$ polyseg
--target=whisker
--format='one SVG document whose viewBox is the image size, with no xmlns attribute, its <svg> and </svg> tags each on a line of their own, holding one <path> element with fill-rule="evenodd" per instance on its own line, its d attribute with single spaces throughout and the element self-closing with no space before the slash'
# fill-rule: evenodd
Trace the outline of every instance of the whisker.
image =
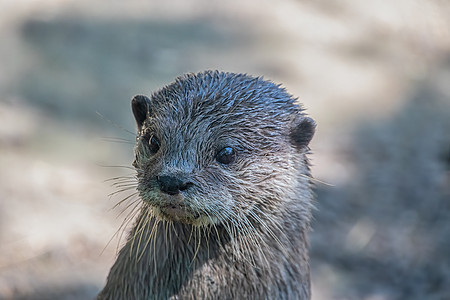
<svg viewBox="0 0 450 300">
<path fill-rule="evenodd" d="M 199 228 L 200 227 L 196 226 L 196 237 L 198 234 L 198 241 L 197 246 L 194 253 L 193 257 L 191 261 L 191 265 L 193 264 L 200 248 L 201 242 L 201 233 L 199 232 Z"/>
<path fill-rule="evenodd" d="M 138 256 L 139 258 L 139 254 L 142 237 L 145 231 L 146 231 L 146 227 L 149 221 L 148 217 L 142 216 L 139 222 L 136 227 L 139 230 L 136 230 L 133 236 L 132 242 L 130 250 L 130 256 L 131 256 L 134 243 L 135 240 L 138 235 L 139 235 L 138 244 L 136 250 L 136 262 L 138 262 L 139 261 Z M 145 213 L 147 213 L 146 208 L 145 209 Z M 141 222 L 145 221 L 144 222 L 144 223 Z M 144 251 L 143 249 L 142 252 Z"/>
<path fill-rule="evenodd" d="M 247 244 L 247 249 L 250 249 L 250 245 L 248 244 L 250 241 L 256 244 L 256 249 L 258 249 L 257 253 L 260 258 L 264 263 L 265 261 L 265 265 L 268 265 L 268 261 L 264 251 L 263 250 L 266 243 L 263 238 L 256 230 L 255 228 L 248 218 L 244 215 L 243 214 L 241 220 L 243 220 L 242 224 L 243 224 L 249 227 L 250 228 L 245 231 L 248 233 L 249 239 L 244 238 L 244 240 Z M 256 264 L 254 256 L 250 257 L 250 264 L 251 262 L 255 268 Z"/>
<path fill-rule="evenodd" d="M 285 248 L 284 244 L 283 244 L 279 238 L 273 231 L 266 223 L 266 222 L 261 219 L 256 213 L 251 210 L 248 211 L 248 212 L 250 216 L 252 216 L 256 222 L 257 221 L 260 225 L 264 226 L 263 227 L 276 242 L 283 248 Z M 258 210 L 259 212 L 265 216 L 266 216 L 267 220 L 271 220 L 270 215 L 268 218 L 267 215 L 263 212 L 258 208 L 258 207 L 254 206 L 254 209 Z M 279 229 L 279 225 L 276 225 L 278 224 L 272 222 L 272 225 Z M 281 233 L 284 231 L 280 230 L 278 231 Z"/>
<path fill-rule="evenodd" d="M 153 258 L 154 262 L 155 270 L 157 270 L 156 254 L 155 256 L 154 253 L 156 253 L 156 236 L 158 229 L 160 221 L 159 219 L 153 218 L 154 222 L 150 233 L 144 246 L 144 249 L 146 249 L 151 241 L 153 242 Z M 147 219 L 151 219 L 149 218 L 151 217 L 149 213 L 147 213 Z"/>
<path fill-rule="evenodd" d="M 105 137 L 100 139 L 103 140 L 101 141 L 108 142 L 116 143 L 127 144 L 133 145 L 137 142 L 117 137 Z"/>
<path fill-rule="evenodd" d="M 96 114 L 100 117 L 105 121 L 106 121 L 115 127 L 121 130 L 134 136 L 136 135 L 135 133 L 128 130 L 114 122 L 102 115 L 100 112 L 96 111 Z"/>
<path fill-rule="evenodd" d="M 116 217 L 116 219 L 118 218 L 134 204 L 140 202 L 140 200 L 141 199 L 137 198 L 132 200 L 127 205 Z M 113 207 L 113 209 L 119 206 L 124 202 L 130 199 L 131 199 L 134 195 L 135 197 L 137 192 L 129 196 L 122 200 Z"/>
<path fill-rule="evenodd" d="M 326 185 L 326 186 L 335 187 L 336 185 L 329 183 L 326 182 L 315 178 L 314 177 L 303 174 L 300 174 L 301 176 L 313 181 Z"/>
<path fill-rule="evenodd" d="M 119 184 L 119 182 L 112 185 L 113 187 L 121 189 L 119 188 L 128 188 L 132 187 L 136 188 L 138 185 L 139 184 L 135 181 L 130 181 L 128 182 L 120 182 Z"/>
<path fill-rule="evenodd" d="M 109 194 L 107 195 L 110 197 L 114 196 L 115 195 L 119 194 L 126 191 L 134 189 L 134 186 L 130 187 L 128 187 L 121 189 L 120 189 Z"/>
<path fill-rule="evenodd" d="M 124 220 L 123 220 L 121 225 L 118 230 L 119 231 L 121 231 L 121 233 L 119 237 L 119 240 L 116 251 L 117 250 L 118 251 L 119 244 L 122 239 L 124 233 L 130 222 L 135 219 L 136 214 L 140 211 L 138 208 L 141 203 L 139 201 L 135 201 L 137 202 L 135 205 L 127 215 Z"/>
<path fill-rule="evenodd" d="M 97 166 L 105 168 L 121 168 L 133 170 L 137 170 L 133 167 L 121 165 L 105 165 L 98 163 L 97 162 Z"/>
<path fill-rule="evenodd" d="M 191 229 L 190 234 L 188 239 L 187 244 L 190 244 L 191 239 L 193 234 L 194 226 L 191 226 Z"/>
<path fill-rule="evenodd" d="M 109 240 L 106 245 L 101 252 L 100 256 L 101 255 L 102 255 L 106 249 L 115 237 L 118 236 L 119 233 L 125 222 L 123 221 L 121 225 L 115 232 Z M 119 249 L 118 250 L 119 246 L 123 233 L 123 230 L 121 234 L 122 235 L 120 235 L 116 249 L 116 253 L 118 253 Z M 131 210 L 130 214 L 136 209 L 137 205 Z M 128 221 L 127 224 L 125 225 L 128 225 Z"/>
<path fill-rule="evenodd" d="M 115 181 L 125 179 L 136 179 L 135 175 L 134 177 L 134 172 L 128 175 L 124 176 L 119 176 L 110 178 L 103 181 L 104 182 Z"/>
</svg>

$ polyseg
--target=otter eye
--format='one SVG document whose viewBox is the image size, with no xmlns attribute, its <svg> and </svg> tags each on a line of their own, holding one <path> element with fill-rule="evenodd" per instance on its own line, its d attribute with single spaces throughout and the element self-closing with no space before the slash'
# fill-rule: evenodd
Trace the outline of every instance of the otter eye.
<svg viewBox="0 0 450 300">
<path fill-rule="evenodd" d="M 218 152 L 216 156 L 216 160 L 220 163 L 224 164 L 228 164 L 232 163 L 235 159 L 236 155 L 236 153 L 234 149 L 230 147 L 225 147 Z"/>
<path fill-rule="evenodd" d="M 157 153 L 160 148 L 160 142 L 158 138 L 154 135 L 151 135 L 150 137 L 145 140 L 149 143 L 148 144 L 150 152 L 154 154 Z"/>
</svg>

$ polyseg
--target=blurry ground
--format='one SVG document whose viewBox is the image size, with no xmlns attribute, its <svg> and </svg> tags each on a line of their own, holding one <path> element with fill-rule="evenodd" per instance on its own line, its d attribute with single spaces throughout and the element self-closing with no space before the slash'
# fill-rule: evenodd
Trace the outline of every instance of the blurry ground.
<svg viewBox="0 0 450 300">
<path fill-rule="evenodd" d="M 319 125 L 312 147 L 315 177 L 332 185 L 319 184 L 316 216 L 311 240 L 313 299 L 446 299 L 450 293 L 450 122 L 450 3 L 438 0 L 360 1 L 353 0 L 329 1 L 223 1 L 214 5 L 206 1 L 125 1 L 19 0 L 0 3 L 0 299 L 81 299 L 92 298 L 101 287 L 114 260 L 117 242 L 116 238 L 102 251 L 125 216 L 109 210 L 120 198 L 106 196 L 114 190 L 105 179 L 131 172 L 121 168 L 107 168 L 102 165 L 131 165 L 132 144 L 109 141 L 109 136 L 133 141 L 134 123 L 130 111 L 130 97 L 140 93 L 148 94 L 183 73 L 211 69 L 251 73 L 281 83 L 302 102 Z"/>
</svg>

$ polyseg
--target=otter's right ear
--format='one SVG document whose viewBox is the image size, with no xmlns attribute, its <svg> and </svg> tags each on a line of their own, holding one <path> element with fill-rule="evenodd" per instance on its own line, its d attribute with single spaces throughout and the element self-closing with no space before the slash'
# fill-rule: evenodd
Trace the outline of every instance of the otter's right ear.
<svg viewBox="0 0 450 300">
<path fill-rule="evenodd" d="M 296 120 L 293 125 L 290 135 L 291 141 L 295 146 L 299 148 L 303 148 L 307 146 L 311 140 L 315 132 L 316 124 L 312 118 L 303 116 Z"/>
<path fill-rule="evenodd" d="M 133 113 L 137 124 L 138 130 L 139 132 L 142 128 L 143 124 L 146 119 L 150 114 L 150 99 L 147 97 L 143 95 L 137 95 L 135 96 L 134 96 L 131 102 L 132 110 Z"/>
</svg>

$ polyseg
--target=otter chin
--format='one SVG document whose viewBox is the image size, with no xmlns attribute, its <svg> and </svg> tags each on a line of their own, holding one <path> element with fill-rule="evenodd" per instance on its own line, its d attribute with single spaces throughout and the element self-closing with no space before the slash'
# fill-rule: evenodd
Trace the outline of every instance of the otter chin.
<svg viewBox="0 0 450 300">
<path fill-rule="evenodd" d="M 156 217 L 160 218 L 161 220 L 181 222 L 184 223 L 196 225 L 197 222 L 194 222 L 200 218 L 199 214 L 194 212 L 183 205 L 169 204 L 167 205 L 153 208 L 153 211 Z"/>
<path fill-rule="evenodd" d="M 135 96 L 130 103 L 137 126 L 137 131 L 133 165 L 136 171 L 137 192 L 142 201 L 133 226 L 109 273 L 105 287 L 98 295 L 98 299 L 310 299 L 310 282 L 308 244 L 313 196 L 308 156 L 310 151 L 309 144 L 314 134 L 316 125 L 292 95 L 279 85 L 259 77 L 215 71 L 179 76 L 174 82 L 151 94 Z"/>
</svg>

